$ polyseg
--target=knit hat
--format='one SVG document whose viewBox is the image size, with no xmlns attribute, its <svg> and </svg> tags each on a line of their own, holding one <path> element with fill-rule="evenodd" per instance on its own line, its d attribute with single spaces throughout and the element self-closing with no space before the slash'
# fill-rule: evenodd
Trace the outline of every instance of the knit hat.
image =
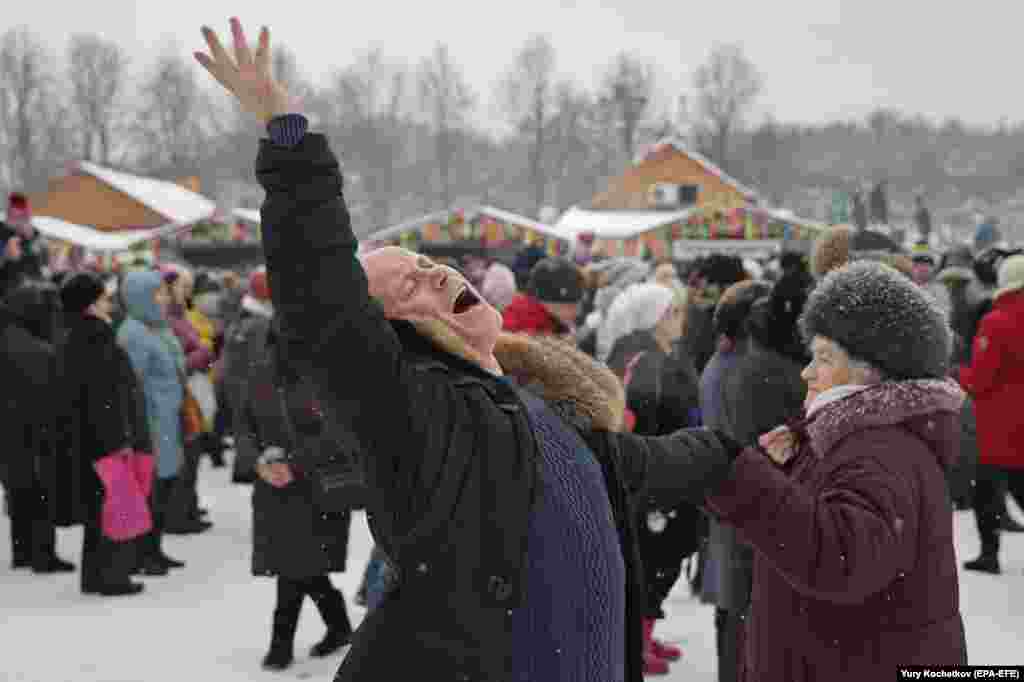
<svg viewBox="0 0 1024 682">
<path fill-rule="evenodd" d="M 529 293 L 539 301 L 549 303 L 577 303 L 583 298 L 583 278 L 577 266 L 565 258 L 548 257 L 538 262 L 531 270 L 528 288 Z"/>
<path fill-rule="evenodd" d="M 833 227 L 820 236 L 813 246 L 811 258 L 811 272 L 816 278 L 821 278 L 831 271 L 855 261 L 866 260 L 886 263 L 905 274 L 911 274 L 912 264 L 902 251 L 899 245 L 883 233 L 871 230 L 856 230 L 850 226 L 842 225 Z"/>
<path fill-rule="evenodd" d="M 505 265 L 501 263 L 493 263 L 488 268 L 484 276 L 480 291 L 485 300 L 497 309 L 501 310 L 508 305 L 517 292 L 514 273 Z"/>
<path fill-rule="evenodd" d="M 249 291 L 243 298 L 241 304 L 243 308 L 249 312 L 267 317 L 272 317 L 273 311 L 271 295 L 266 269 L 261 267 L 251 273 L 249 280 Z"/>
<path fill-rule="evenodd" d="M 613 348 L 618 340 L 638 331 L 651 331 L 671 307 L 677 295 L 669 288 L 655 283 L 633 284 L 618 296 L 609 309 L 605 329 L 607 347 Z"/>
<path fill-rule="evenodd" d="M 944 314 L 935 301 L 920 287 L 891 267 L 877 262 L 856 262 L 835 270 L 827 275 L 810 295 L 800 321 L 801 333 L 808 344 L 815 336 L 825 337 L 841 346 L 851 357 L 867 362 L 893 380 L 934 378 L 941 379 L 947 377 L 952 348 L 952 335 Z"/>
<path fill-rule="evenodd" d="M 999 267 L 998 276 L 998 284 L 999 288 L 994 295 L 994 300 L 1005 294 L 1017 291 L 1024 289 L 1024 255 L 1017 254 L 1006 258 Z"/>
<path fill-rule="evenodd" d="M 11 221 L 20 220 L 27 220 L 31 218 L 31 207 L 28 199 L 24 194 L 18 193 L 11 193 L 9 196 L 6 218 Z"/>
<path fill-rule="evenodd" d="M 99 276 L 90 272 L 80 272 L 73 275 L 64 282 L 60 289 L 60 297 L 63 309 L 67 314 L 81 314 L 101 297 L 106 287 Z"/>
</svg>

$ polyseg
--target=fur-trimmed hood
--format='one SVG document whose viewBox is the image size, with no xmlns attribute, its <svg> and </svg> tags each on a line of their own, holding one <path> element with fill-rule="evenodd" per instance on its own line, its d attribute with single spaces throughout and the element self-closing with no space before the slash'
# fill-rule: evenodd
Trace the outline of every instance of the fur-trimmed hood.
<svg viewBox="0 0 1024 682">
<path fill-rule="evenodd" d="M 826 456 L 840 441 L 858 431 L 876 427 L 903 425 L 927 443 L 944 468 L 952 466 L 957 455 L 959 415 L 966 395 L 953 380 L 910 380 L 897 382 L 885 382 L 870 386 L 822 407 L 805 424 L 804 429 L 814 452 L 820 457 Z M 951 424 L 954 429 L 943 428 Z"/>
<path fill-rule="evenodd" d="M 554 337 L 501 333 L 493 353 L 505 375 L 526 390 L 541 398 L 565 420 L 581 430 L 620 431 L 625 407 L 625 396 L 621 383 L 611 370 L 569 344 Z M 457 337 L 433 326 L 392 320 L 404 348 L 411 353 L 425 355 L 445 354 L 444 360 L 480 372 L 479 365 Z"/>
</svg>

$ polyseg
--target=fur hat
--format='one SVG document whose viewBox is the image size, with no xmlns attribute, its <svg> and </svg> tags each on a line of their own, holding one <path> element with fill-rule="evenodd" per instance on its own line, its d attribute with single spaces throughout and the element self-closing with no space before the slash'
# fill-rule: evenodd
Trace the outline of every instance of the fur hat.
<svg viewBox="0 0 1024 682">
<path fill-rule="evenodd" d="M 834 226 L 819 237 L 813 247 L 811 257 L 811 272 L 815 277 L 820 279 L 830 272 L 851 262 L 862 260 L 876 261 L 885 263 L 908 275 L 912 272 L 912 263 L 893 240 L 880 232 L 869 230 L 856 230 L 848 225 Z"/>
<path fill-rule="evenodd" d="M 999 288 L 994 295 L 994 300 L 1006 294 L 1024 289 L 1024 255 L 1019 254 L 1010 256 L 1003 261 L 999 268 L 998 275 L 998 284 Z"/>
<path fill-rule="evenodd" d="M 948 375 L 952 344 L 952 335 L 944 314 L 932 298 L 905 276 L 885 264 L 874 262 L 855 262 L 833 271 L 827 275 L 810 295 L 800 321 L 801 331 L 807 343 L 816 335 L 828 338 L 842 347 L 854 358 L 867 362 L 893 380 L 944 378 Z"/>
<path fill-rule="evenodd" d="M 78 272 L 69 277 L 60 288 L 60 297 L 63 310 L 70 314 L 81 314 L 101 297 L 106 288 L 101 278 L 96 274 L 89 272 Z"/>
</svg>

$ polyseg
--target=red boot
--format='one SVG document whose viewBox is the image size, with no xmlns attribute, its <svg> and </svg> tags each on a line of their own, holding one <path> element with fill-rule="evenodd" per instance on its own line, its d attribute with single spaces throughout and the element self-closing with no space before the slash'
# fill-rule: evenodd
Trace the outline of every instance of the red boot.
<svg viewBox="0 0 1024 682">
<path fill-rule="evenodd" d="M 648 623 L 650 628 L 649 633 L 650 647 L 653 654 L 659 658 L 668 661 L 678 661 L 682 656 L 682 650 L 678 647 L 664 643 L 653 636 L 653 631 L 656 620 L 652 619 L 645 619 L 645 630 Z"/>
<path fill-rule="evenodd" d="M 669 672 L 669 663 L 655 654 L 652 638 L 653 624 L 653 619 L 643 619 L 643 646 L 644 676 L 667 675 Z"/>
</svg>

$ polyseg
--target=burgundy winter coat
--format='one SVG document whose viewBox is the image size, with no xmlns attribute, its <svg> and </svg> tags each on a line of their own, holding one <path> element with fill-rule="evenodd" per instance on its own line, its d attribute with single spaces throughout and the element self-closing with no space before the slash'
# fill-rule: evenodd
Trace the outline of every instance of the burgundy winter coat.
<svg viewBox="0 0 1024 682">
<path fill-rule="evenodd" d="M 1020 445 L 1024 440 L 1024 418 L 1021 411 L 1024 404 L 1024 344 L 1020 343 L 1024 335 L 1024 291 L 1003 294 L 995 300 L 991 311 L 983 318 L 975 339 L 971 365 L 961 369 L 960 378 L 962 385 L 974 397 L 980 459 L 981 463 L 1006 468 L 1024 469 L 1024 451 Z"/>
<path fill-rule="evenodd" d="M 733 477 L 708 498 L 709 507 L 737 530 L 756 549 L 751 614 L 747 622 L 746 656 L 747 679 L 759 682 L 834 682 L 894 679 L 897 665 L 938 665 L 966 663 L 966 647 L 959 605 L 958 578 L 953 539 L 952 513 L 944 472 L 955 461 L 959 444 L 959 412 L 964 396 L 952 381 L 885 382 L 822 408 L 805 426 L 802 446 L 783 471 L 757 449 L 749 449 L 734 462 Z"/>
</svg>

